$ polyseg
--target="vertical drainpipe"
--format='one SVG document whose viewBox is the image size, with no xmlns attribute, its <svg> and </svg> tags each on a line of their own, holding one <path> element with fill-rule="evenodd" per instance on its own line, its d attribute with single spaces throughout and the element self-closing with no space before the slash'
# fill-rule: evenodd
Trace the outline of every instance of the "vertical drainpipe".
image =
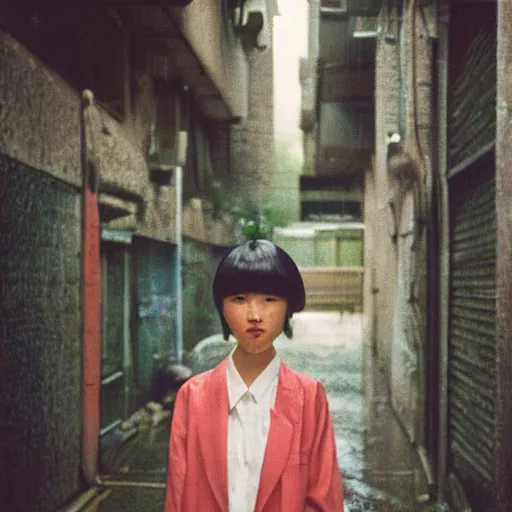
<svg viewBox="0 0 512 512">
<path fill-rule="evenodd" d="M 87 148 L 88 111 L 93 108 L 93 97 L 91 91 L 84 91 L 82 99 L 81 114 L 81 156 L 82 178 L 82 351 L 82 450 L 81 461 L 83 476 L 88 484 L 94 483 L 97 472 L 99 449 L 100 415 L 99 411 L 100 391 L 100 289 L 101 285 L 100 274 L 100 226 L 97 191 L 98 179 L 97 170 L 91 166 Z"/>
<path fill-rule="evenodd" d="M 439 296 L 439 364 L 439 401 L 438 434 L 438 448 L 436 474 L 437 486 L 437 498 L 439 502 L 444 502 L 444 485 L 447 477 L 448 395 L 448 328 L 449 294 L 450 260 L 449 221 L 449 191 L 447 177 L 447 97 L 449 48 L 448 47 L 449 25 L 449 17 L 446 5 L 443 2 L 443 6 L 438 5 L 439 52 L 439 89 L 438 93 L 439 111 L 439 144 L 438 159 L 440 195 L 439 201 L 440 215 L 440 227 Z"/>
<path fill-rule="evenodd" d="M 176 226 L 175 224 L 177 249 L 175 270 L 176 272 L 176 346 L 178 363 L 182 364 L 183 352 L 183 292 L 182 269 L 182 225 L 183 199 L 182 194 L 183 174 L 183 170 L 181 166 L 177 166 L 175 169 L 176 206 Z"/>
</svg>

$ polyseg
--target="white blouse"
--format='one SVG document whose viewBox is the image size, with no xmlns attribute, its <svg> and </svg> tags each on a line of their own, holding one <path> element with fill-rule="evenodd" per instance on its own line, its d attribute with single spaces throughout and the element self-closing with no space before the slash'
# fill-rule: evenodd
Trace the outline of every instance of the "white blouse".
<svg viewBox="0 0 512 512">
<path fill-rule="evenodd" d="M 233 363 L 233 350 L 228 357 L 226 371 L 230 413 L 228 419 L 228 442 L 227 453 L 229 508 L 230 512 L 253 512 L 255 507 L 261 472 L 270 424 L 270 410 L 274 405 L 280 365 L 280 360 L 277 355 L 256 379 L 248 389 Z"/>
</svg>

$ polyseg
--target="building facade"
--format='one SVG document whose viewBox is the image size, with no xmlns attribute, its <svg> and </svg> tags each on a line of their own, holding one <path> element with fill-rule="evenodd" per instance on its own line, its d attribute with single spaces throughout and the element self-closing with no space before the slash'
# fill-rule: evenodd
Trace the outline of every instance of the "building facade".
<svg viewBox="0 0 512 512">
<path fill-rule="evenodd" d="M 366 12 L 358 12 L 355 1 L 320 1 L 320 17 L 334 16 L 351 26 L 346 41 L 337 44 L 341 56 L 353 38 L 365 38 L 374 45 L 374 141 L 369 162 L 363 165 L 365 241 L 365 326 L 368 339 L 388 380 L 394 410 L 418 452 L 433 498 L 448 503 L 453 510 L 498 511 L 511 509 L 510 477 L 512 408 L 509 397 L 511 348 L 509 310 L 512 291 L 509 281 L 510 263 L 510 233 L 509 124 L 510 10 L 504 1 L 365 2 Z M 353 122 L 337 125 L 345 132 L 336 138 L 341 141 L 356 128 Z M 321 151 L 321 138 L 316 134 L 315 151 Z M 357 74 L 351 74 L 348 82 L 358 83 Z M 320 164 L 312 164 L 312 169 L 319 173 Z M 319 78 L 323 77 L 320 62 L 317 68 Z"/>
<path fill-rule="evenodd" d="M 56 510 L 90 485 L 105 466 L 122 423 L 154 396 L 154 374 L 166 363 L 180 361 L 184 351 L 205 336 L 218 332 L 218 326 L 204 276 L 235 237 L 234 216 L 214 209 L 216 184 L 234 180 L 232 126 L 249 118 L 251 53 L 275 12 L 275 3 L 227 2 L 219 0 L 114 2 L 94 1 L 3 2 L 1 10 L 0 53 L 0 169 L 2 184 L 0 214 L 0 299 L 1 319 L 0 480 L 3 506 L 12 511 Z"/>
</svg>

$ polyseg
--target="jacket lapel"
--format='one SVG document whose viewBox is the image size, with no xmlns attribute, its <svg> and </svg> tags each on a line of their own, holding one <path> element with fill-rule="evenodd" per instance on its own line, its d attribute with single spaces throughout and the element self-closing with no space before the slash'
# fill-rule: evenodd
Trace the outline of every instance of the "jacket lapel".
<svg viewBox="0 0 512 512">
<path fill-rule="evenodd" d="M 261 475 L 255 511 L 260 512 L 263 508 L 272 491 L 277 484 L 287 462 L 292 442 L 293 434 L 300 417 L 300 411 L 303 401 L 303 395 L 300 391 L 300 387 L 294 385 L 295 377 L 291 374 L 286 366 L 282 362 L 279 374 L 279 379 L 275 402 L 275 406 L 271 411 L 270 426 Z"/>
<path fill-rule="evenodd" d="M 201 454 L 203 458 L 206 474 L 221 511 L 227 511 L 229 507 L 227 473 L 227 435 L 229 406 L 226 377 L 226 362 L 224 359 L 211 373 L 209 377 L 204 383 L 204 409 L 198 412 L 204 419 L 199 426 L 200 433 L 199 437 Z"/>
</svg>

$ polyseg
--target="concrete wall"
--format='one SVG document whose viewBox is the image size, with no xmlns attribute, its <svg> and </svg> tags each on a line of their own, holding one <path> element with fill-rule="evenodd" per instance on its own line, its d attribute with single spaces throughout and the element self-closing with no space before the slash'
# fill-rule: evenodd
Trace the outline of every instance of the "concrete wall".
<svg viewBox="0 0 512 512">
<path fill-rule="evenodd" d="M 373 310 L 368 311 L 371 330 L 378 337 L 373 340 L 376 345 L 381 362 L 389 373 L 391 365 L 391 343 L 393 331 L 392 324 L 396 299 L 396 272 L 397 260 L 396 247 L 394 242 L 398 229 L 395 218 L 389 204 L 392 194 L 391 185 L 387 172 L 385 139 L 388 126 L 397 126 L 398 92 L 398 49 L 396 45 L 380 42 L 377 47 L 376 61 L 375 130 L 376 135 L 374 167 L 372 172 L 366 174 L 364 220 L 366 226 L 365 235 L 366 265 L 365 280 L 368 284 L 367 291 L 374 290 L 373 301 Z M 366 303 L 370 304 L 368 293 L 365 297 Z"/>
<path fill-rule="evenodd" d="M 175 14 L 188 41 L 203 65 L 207 73 L 219 90 L 233 117 L 246 117 L 248 112 L 247 96 L 250 84 L 248 71 L 249 67 L 245 53 L 239 39 L 234 32 L 228 17 L 226 2 L 219 0 L 195 0 L 183 9 L 175 9 Z"/>
<path fill-rule="evenodd" d="M 412 104 L 411 75 L 412 65 L 410 19 L 405 11 L 400 41 L 395 45 L 382 38 L 377 41 L 376 74 L 376 120 L 375 159 L 373 173 L 367 173 L 365 190 L 366 266 L 365 305 L 370 316 L 368 329 L 390 383 L 393 404 L 411 438 L 421 443 L 423 439 L 423 419 L 422 414 L 424 403 L 422 348 L 426 339 L 426 230 L 424 223 L 427 215 L 431 152 L 430 140 L 431 118 L 431 50 L 424 24 L 417 23 L 416 46 L 416 107 Z M 406 149 L 418 162 L 426 162 L 423 167 L 424 175 L 411 182 L 392 175 L 388 162 L 386 138 L 391 131 L 400 133 Z M 406 109 L 403 123 L 400 121 L 400 78 L 403 84 Z M 425 13 L 431 22 L 432 12 L 427 9 Z"/>
<path fill-rule="evenodd" d="M 22 163 L 46 172 L 76 187 L 81 184 L 80 151 L 80 97 L 58 77 L 49 71 L 19 43 L 6 33 L 0 31 L 0 101 L 3 111 L 0 132 L 0 148 L 2 153 Z"/>
<path fill-rule="evenodd" d="M 249 108 L 248 117 L 239 124 L 232 127 L 232 147 L 231 160 L 234 194 L 245 197 L 245 201 L 261 204 L 264 197 L 264 191 L 271 186 L 275 169 L 274 125 L 273 112 L 273 55 L 272 46 L 262 51 L 254 49 L 249 56 L 250 68 Z"/>
<path fill-rule="evenodd" d="M 1 86 L 0 99 L 5 113 L 0 131 L 0 145 L 2 153 L 23 163 L 32 166 L 76 187 L 81 187 L 81 155 L 80 124 L 81 94 L 48 69 L 19 43 L 6 33 L 0 33 L 1 65 L 0 82 Z M 157 187 L 150 183 L 149 172 L 143 150 L 147 134 L 149 123 L 141 121 L 142 117 L 129 116 L 122 125 L 97 106 L 92 116 L 88 134 L 89 158 L 94 161 L 101 183 L 144 199 L 145 205 L 143 209 L 138 206 L 138 219 L 132 218 L 132 226 L 142 235 L 165 241 L 175 242 L 174 221 L 175 201 L 174 192 L 168 187 Z M 148 76 L 144 88 L 151 89 L 151 82 Z M 140 109 L 147 115 L 147 106 L 141 105 Z M 102 198 L 100 185 L 100 203 Z M 139 97 L 144 98 L 142 91 Z"/>
<path fill-rule="evenodd" d="M 512 381 L 511 351 L 512 343 L 511 307 L 512 293 L 512 268 L 510 256 L 512 252 L 512 176 L 510 171 L 512 158 L 511 131 L 511 116 L 512 94 L 510 87 L 510 67 L 512 60 L 510 45 L 512 38 L 510 22 L 512 12 L 510 4 L 503 2 L 498 2 L 498 66 L 497 89 L 497 137 L 496 148 L 497 156 L 496 175 L 497 193 L 496 197 L 498 238 L 497 245 L 497 356 L 498 402 L 496 406 L 499 416 L 497 432 L 497 458 L 496 462 L 497 500 L 498 505 L 503 511 L 512 507 L 512 487 L 511 483 L 512 467 L 512 446 L 510 434 L 512 426 L 512 396 L 510 392 Z"/>
<path fill-rule="evenodd" d="M 317 73 L 319 46 L 320 4 L 319 0 L 310 0 L 308 3 L 308 52 L 307 56 L 301 63 L 301 71 L 300 75 L 302 87 L 301 128 L 303 131 L 303 150 L 304 154 L 303 163 L 302 174 L 314 176 L 316 173 L 316 169 L 318 126 L 317 111 Z"/>
</svg>

